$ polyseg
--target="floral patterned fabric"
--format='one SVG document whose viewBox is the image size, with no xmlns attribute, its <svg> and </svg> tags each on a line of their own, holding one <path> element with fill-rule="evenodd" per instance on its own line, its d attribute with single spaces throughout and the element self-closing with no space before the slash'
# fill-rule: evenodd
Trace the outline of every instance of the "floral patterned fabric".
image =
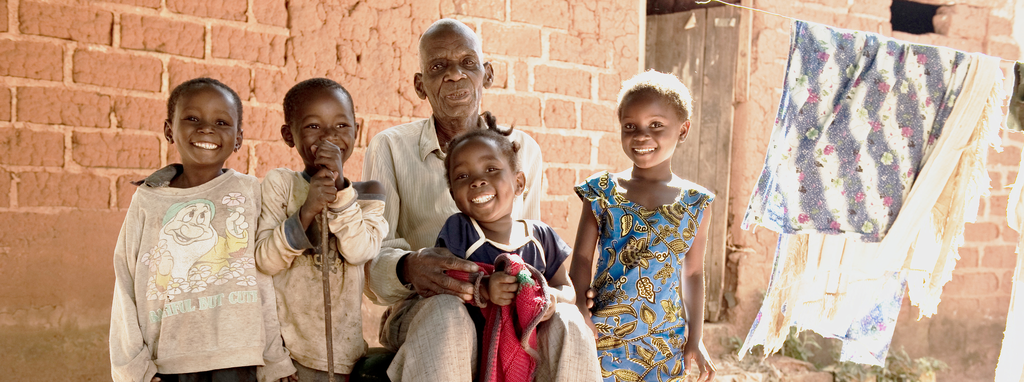
<svg viewBox="0 0 1024 382">
<path fill-rule="evenodd" d="M 842 234 L 870 242 L 879 242 L 889 229 L 936 141 L 963 86 L 967 71 L 968 55 L 948 48 L 910 44 L 872 33 L 844 30 L 796 20 L 791 33 L 791 44 L 782 97 L 763 170 L 753 192 L 742 225 L 745 230 L 755 224 L 785 234 Z"/>
<path fill-rule="evenodd" d="M 704 211 L 714 198 L 713 194 L 700 186 L 687 181 L 675 202 L 650 210 L 630 201 L 619 191 L 614 174 L 604 172 L 592 176 L 574 189 L 585 202 L 589 202 L 599 224 L 599 258 L 593 287 L 597 290 L 592 319 L 598 329 L 597 350 L 604 380 L 609 382 L 630 381 L 681 381 L 683 365 L 682 350 L 685 343 L 686 325 L 680 291 L 684 259 L 692 243 Z"/>
</svg>

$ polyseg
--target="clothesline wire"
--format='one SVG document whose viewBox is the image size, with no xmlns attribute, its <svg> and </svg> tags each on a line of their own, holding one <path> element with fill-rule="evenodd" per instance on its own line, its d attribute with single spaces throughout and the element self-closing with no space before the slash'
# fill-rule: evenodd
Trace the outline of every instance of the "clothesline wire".
<svg viewBox="0 0 1024 382">
<path fill-rule="evenodd" d="M 712 2 L 716 2 L 725 5 L 743 9 L 783 18 L 788 19 L 794 21 L 799 21 L 799 19 L 792 17 L 759 9 L 755 8 L 732 3 L 726 2 L 722 0 L 694 0 L 698 4 L 708 4 Z M 1015 63 L 1018 61 L 998 57 L 1003 62 Z"/>
</svg>

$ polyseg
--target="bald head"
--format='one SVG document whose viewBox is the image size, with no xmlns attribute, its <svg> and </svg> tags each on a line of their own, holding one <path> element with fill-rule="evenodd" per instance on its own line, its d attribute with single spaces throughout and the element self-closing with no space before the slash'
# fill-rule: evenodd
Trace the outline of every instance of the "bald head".
<svg viewBox="0 0 1024 382">
<path fill-rule="evenodd" d="M 473 30 L 463 23 L 457 20 L 446 18 L 435 21 L 421 36 L 419 43 L 419 55 L 422 65 L 425 58 L 429 56 L 429 51 L 432 44 L 436 39 L 459 37 L 468 43 L 468 48 L 474 50 L 479 57 L 481 50 L 481 42 Z"/>
</svg>

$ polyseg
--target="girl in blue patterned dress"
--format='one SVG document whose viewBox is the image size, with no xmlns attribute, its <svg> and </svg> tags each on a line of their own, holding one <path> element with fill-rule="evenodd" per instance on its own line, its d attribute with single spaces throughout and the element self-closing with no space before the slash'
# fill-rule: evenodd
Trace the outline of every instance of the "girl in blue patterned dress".
<svg viewBox="0 0 1024 382">
<path fill-rule="evenodd" d="M 594 330 L 604 381 L 681 381 L 692 365 L 700 371 L 699 381 L 714 380 L 715 368 L 702 342 L 704 303 L 703 261 L 713 194 L 701 186 L 673 175 L 670 163 L 677 143 L 684 141 L 691 126 L 689 119 L 692 101 L 688 90 L 674 75 L 648 71 L 625 81 L 618 97 L 618 113 L 623 151 L 633 163 L 632 168 L 618 173 L 601 172 L 592 176 L 575 188 L 583 203 L 569 277 L 577 287 L 577 305 Z M 589 310 L 586 285 L 591 285 L 594 291 L 593 308 Z M 596 276 L 592 273 L 595 248 L 599 252 Z"/>
</svg>

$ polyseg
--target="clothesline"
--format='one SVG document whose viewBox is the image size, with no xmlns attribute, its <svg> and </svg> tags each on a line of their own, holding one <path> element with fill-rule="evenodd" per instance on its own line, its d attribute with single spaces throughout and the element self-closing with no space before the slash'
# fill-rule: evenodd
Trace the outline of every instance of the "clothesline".
<svg viewBox="0 0 1024 382">
<path fill-rule="evenodd" d="M 698 4 L 708 4 L 712 2 L 715 2 L 730 6 L 739 8 L 783 18 L 794 21 L 799 19 L 792 17 L 759 9 L 738 4 L 730 3 L 720 0 L 696 0 L 695 2 Z M 999 57 L 998 58 L 1003 62 L 1014 63 L 1018 60 L 1011 60 Z"/>
</svg>

